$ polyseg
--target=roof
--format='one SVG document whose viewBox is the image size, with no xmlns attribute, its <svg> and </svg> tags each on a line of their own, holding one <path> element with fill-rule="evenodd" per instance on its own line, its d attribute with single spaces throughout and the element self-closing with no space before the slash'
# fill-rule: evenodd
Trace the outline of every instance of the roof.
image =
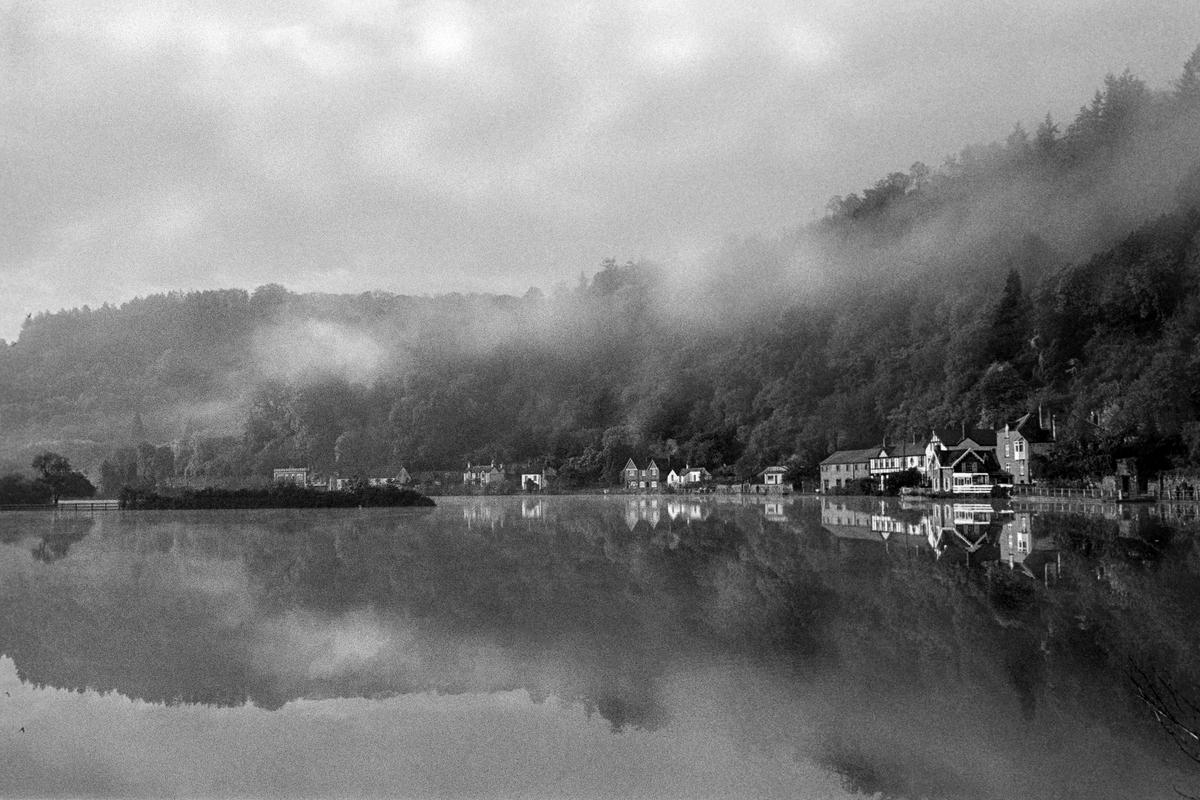
<svg viewBox="0 0 1200 800">
<path fill-rule="evenodd" d="M 935 428 L 932 432 L 931 438 L 936 437 L 944 446 L 956 448 L 964 442 L 970 441 L 981 447 L 992 448 L 996 447 L 997 435 L 995 430 L 980 428 L 963 429 L 943 428 Z"/>
<path fill-rule="evenodd" d="M 760 472 L 759 475 L 770 474 L 782 474 L 788 471 L 786 467 L 778 466 L 769 466 Z"/>
<path fill-rule="evenodd" d="M 1018 432 L 1028 441 L 1032 443 L 1047 443 L 1055 441 L 1051 432 L 1043 429 L 1038 421 L 1031 412 L 1008 424 L 1009 430 Z"/>
<path fill-rule="evenodd" d="M 956 430 L 946 428 L 933 428 L 931 434 L 931 439 L 936 438 L 944 445 L 948 447 L 961 441 L 962 435 L 962 429 Z"/>
<path fill-rule="evenodd" d="M 924 455 L 926 446 L 924 443 L 902 443 L 893 445 L 886 445 L 882 448 L 886 453 L 886 457 L 903 457 Z"/>
<path fill-rule="evenodd" d="M 979 459 L 982 466 L 990 471 L 999 471 L 999 466 L 991 450 L 968 447 L 941 451 L 936 452 L 936 457 L 940 466 L 956 466 L 966 457 L 973 455 Z"/>
<path fill-rule="evenodd" d="M 970 440 L 983 447 L 995 447 L 997 440 L 996 430 L 976 428 L 968 430 L 966 436 L 959 440 L 959 444 L 965 441 Z"/>
<path fill-rule="evenodd" d="M 842 450 L 834 452 L 820 462 L 820 466 L 840 464 L 867 463 L 872 458 L 877 456 L 882 448 L 878 447 L 855 450 Z"/>
</svg>

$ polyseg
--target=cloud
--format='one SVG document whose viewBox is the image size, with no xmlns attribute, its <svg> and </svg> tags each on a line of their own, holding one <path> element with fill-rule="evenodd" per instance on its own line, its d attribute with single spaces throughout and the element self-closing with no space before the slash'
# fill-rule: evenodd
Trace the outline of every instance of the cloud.
<svg viewBox="0 0 1200 800">
<path fill-rule="evenodd" d="M 1082 2 L 1047 8 L 1033 0 L 964 13 L 958 4 L 929 2 L 915 9 L 841 0 L 812 3 L 657 2 L 486 4 L 439 0 L 400 5 L 372 0 L 307 0 L 286 4 L 203 0 L 157 3 L 63 1 L 50 4 L 10 2 L 0 6 L 0 165 L 7 177 L 0 199 L 5 226 L 0 232 L 0 335 L 12 338 L 26 313 L 155 291 L 280 283 L 335 291 L 516 291 L 569 279 L 608 256 L 661 258 L 706 248 L 732 234 L 769 233 L 805 220 L 833 194 L 845 194 L 920 159 L 932 162 L 970 142 L 998 137 L 1015 119 L 1037 120 L 1049 109 L 1062 118 L 1088 98 L 1104 72 L 1130 66 L 1155 86 L 1165 85 L 1194 46 L 1195 10 L 1190 0 L 1120 9 Z"/>
<path fill-rule="evenodd" d="M 307 319 L 288 322 L 262 329 L 255 333 L 254 354 L 260 371 L 267 377 L 294 381 L 317 380 L 335 377 L 364 384 L 377 376 L 388 361 L 386 349 L 369 332 L 337 323 L 315 319 Z"/>
</svg>

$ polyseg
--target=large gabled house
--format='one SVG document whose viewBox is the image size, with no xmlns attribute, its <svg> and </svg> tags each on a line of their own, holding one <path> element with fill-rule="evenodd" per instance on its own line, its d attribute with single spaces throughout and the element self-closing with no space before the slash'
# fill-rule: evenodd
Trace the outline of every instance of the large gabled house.
<svg viewBox="0 0 1200 800">
<path fill-rule="evenodd" d="M 1002 470 L 1010 474 L 1014 485 L 1032 483 L 1034 477 L 1032 465 L 1033 456 L 1046 454 L 1055 442 L 1053 424 L 1047 429 L 1039 418 L 1032 413 L 1028 413 L 1018 419 L 1008 423 L 1001 429 L 996 431 L 997 440 L 996 455 Z"/>
<path fill-rule="evenodd" d="M 660 470 L 652 458 L 644 468 L 639 468 L 634 460 L 630 457 L 622 471 L 622 483 L 625 488 L 633 490 L 644 489 L 658 490 L 660 486 L 661 475 Z"/>
<path fill-rule="evenodd" d="M 934 452 L 932 467 L 929 472 L 930 488 L 937 494 L 961 494 L 990 495 L 996 485 L 1004 483 L 1007 476 L 1002 472 L 992 450 L 967 448 L 939 449 Z"/>
</svg>

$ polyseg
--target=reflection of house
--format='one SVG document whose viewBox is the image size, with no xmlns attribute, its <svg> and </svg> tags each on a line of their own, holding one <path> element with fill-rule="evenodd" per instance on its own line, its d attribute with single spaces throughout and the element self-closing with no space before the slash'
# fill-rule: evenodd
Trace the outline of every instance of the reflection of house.
<svg viewBox="0 0 1200 800">
<path fill-rule="evenodd" d="M 990 495 L 1000 475 L 1000 469 L 993 452 L 988 450 L 979 450 L 970 447 L 963 449 L 944 450 L 940 449 L 934 450 L 929 475 L 931 490 L 941 494 L 965 494 Z"/>
<path fill-rule="evenodd" d="M 924 523 L 928 542 L 934 549 L 939 559 L 948 554 L 965 560 L 968 564 L 997 559 L 999 552 L 996 548 L 997 518 L 1000 513 L 989 503 L 952 502 L 936 502 L 930 505 L 928 515 Z"/>
<path fill-rule="evenodd" d="M 623 484 L 626 489 L 658 489 L 660 481 L 660 470 L 654 461 L 650 460 L 646 467 L 640 469 L 631 457 L 623 468 Z"/>
<path fill-rule="evenodd" d="M 504 526 L 506 512 L 504 508 L 488 503 L 483 503 L 463 506 L 463 515 L 469 529 L 480 527 L 486 527 L 492 529 Z"/>
<path fill-rule="evenodd" d="M 711 513 L 711 509 L 703 503 L 693 502 L 669 501 L 666 506 L 667 515 L 674 521 L 683 521 L 688 522 L 705 520 Z"/>
<path fill-rule="evenodd" d="M 820 462 L 821 484 L 821 492 L 828 492 L 843 489 L 857 489 L 863 479 L 870 479 L 870 461 L 880 453 L 880 447 L 856 450 L 837 451 Z"/>
<path fill-rule="evenodd" d="M 522 501 L 522 519 L 542 519 L 545 515 L 545 503 L 541 500 L 526 499 Z"/>
<path fill-rule="evenodd" d="M 662 515 L 659 497 L 650 498 L 630 499 L 625 502 L 625 521 L 628 528 L 632 531 L 641 522 L 645 522 L 652 528 L 658 525 Z"/>
<path fill-rule="evenodd" d="M 505 476 L 502 464 L 498 466 L 493 463 L 486 465 L 472 465 L 469 461 L 463 473 L 463 484 L 470 486 L 486 486 L 498 483 L 504 480 Z"/>
<path fill-rule="evenodd" d="M 303 487 L 310 486 L 310 470 L 306 468 L 292 467 L 287 468 L 273 469 L 273 482 L 279 484 L 287 483 Z"/>
<path fill-rule="evenodd" d="M 1044 539 L 1035 539 L 1031 525 L 1031 513 L 1017 513 L 1001 527 L 999 538 L 1000 561 L 1013 569 L 1035 578 L 1047 581 L 1058 576 L 1060 569 L 1060 554 L 1051 541 Z"/>
<path fill-rule="evenodd" d="M 821 505 L 821 525 L 835 535 L 844 538 L 870 539 L 880 541 L 879 535 L 872 530 L 871 521 L 872 513 L 855 508 L 850 504 L 823 498 Z"/>
<path fill-rule="evenodd" d="M 1032 482 L 1031 460 L 1033 456 L 1046 454 L 1055 441 L 1051 430 L 1044 429 L 1039 419 L 1034 418 L 1033 413 L 1028 413 L 1015 421 L 1005 424 L 1004 428 L 997 431 L 996 455 L 1002 471 L 1011 475 L 1013 484 L 1027 484 Z"/>
<path fill-rule="evenodd" d="M 764 516 L 768 521 L 781 522 L 786 521 L 785 504 L 780 502 L 769 502 L 764 504 Z"/>
<path fill-rule="evenodd" d="M 882 511 L 878 513 L 872 514 L 870 518 L 870 526 L 873 531 L 879 534 L 885 539 L 893 535 L 900 535 L 920 537 L 924 535 L 924 531 L 920 523 L 911 521 L 887 514 Z"/>
</svg>

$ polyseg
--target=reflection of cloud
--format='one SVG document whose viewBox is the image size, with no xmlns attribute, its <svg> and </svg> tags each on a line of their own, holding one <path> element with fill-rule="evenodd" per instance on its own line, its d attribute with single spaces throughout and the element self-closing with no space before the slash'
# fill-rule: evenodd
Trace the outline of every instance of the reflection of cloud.
<svg viewBox="0 0 1200 800">
<path fill-rule="evenodd" d="M 259 623 L 251 659 L 264 674 L 274 674 L 291 678 L 328 679 L 357 673 L 371 666 L 372 662 L 386 655 L 387 665 L 383 670 L 401 672 L 414 664 L 411 634 L 393 625 L 384 627 L 376 617 L 368 612 L 352 612 L 338 617 L 324 617 L 296 612 Z"/>
</svg>

